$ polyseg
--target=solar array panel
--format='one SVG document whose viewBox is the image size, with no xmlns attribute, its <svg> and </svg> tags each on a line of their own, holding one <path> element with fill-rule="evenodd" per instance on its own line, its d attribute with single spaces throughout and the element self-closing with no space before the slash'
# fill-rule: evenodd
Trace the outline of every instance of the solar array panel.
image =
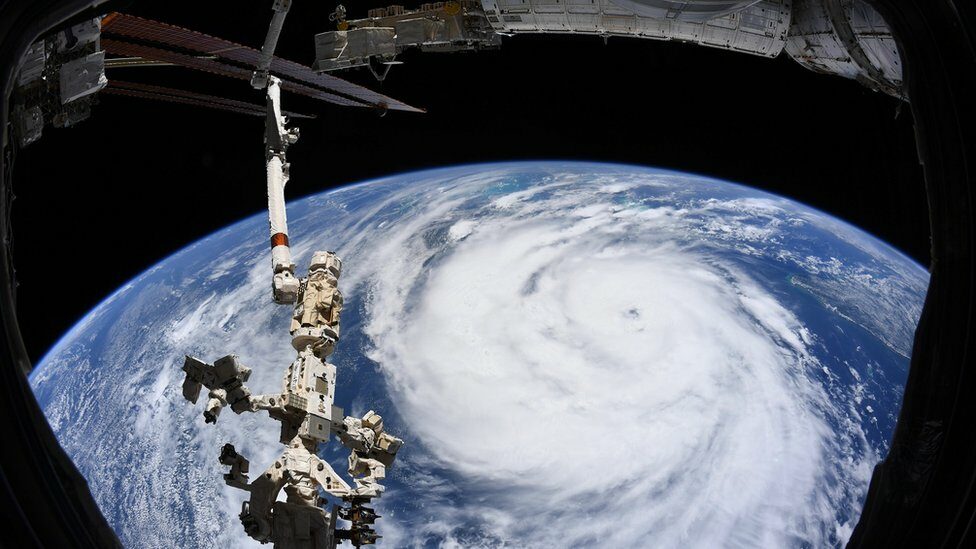
<svg viewBox="0 0 976 549">
<path fill-rule="evenodd" d="M 116 95 L 190 105 L 215 109 L 248 115 L 261 116 L 261 112 L 250 109 L 244 109 L 231 106 L 218 104 L 211 102 L 198 100 L 194 98 L 161 94 L 121 88 L 110 87 L 103 88 L 102 93 L 112 95 Z"/>
<path fill-rule="evenodd" d="M 185 54 L 165 49 L 122 41 L 110 38 L 103 38 L 101 42 L 104 51 L 117 55 L 139 57 L 172 63 L 178 65 L 219 75 L 244 80 L 251 80 L 251 71 L 247 69 L 228 64 L 216 59 Z M 282 81 L 282 88 L 288 91 L 342 106 L 371 106 L 359 101 L 292 82 Z"/>
<path fill-rule="evenodd" d="M 116 13 L 106 17 L 102 23 L 102 32 L 114 38 L 123 38 L 113 43 L 137 41 L 217 57 L 220 64 L 244 71 L 249 79 L 251 72 L 258 62 L 260 51 L 237 43 L 180 27 L 131 15 Z M 295 62 L 275 57 L 270 68 L 271 73 L 282 79 L 284 88 L 286 83 L 311 89 L 319 88 L 333 96 L 343 96 L 348 102 L 342 103 L 323 97 L 318 98 L 334 103 L 415 112 L 424 111 L 358 85 L 327 74 L 317 74 L 310 68 Z M 199 67 L 165 59 L 159 59 L 195 68 Z M 182 54 L 187 58 L 196 59 L 193 55 Z"/>
<path fill-rule="evenodd" d="M 159 61 L 163 61 L 190 68 L 200 70 L 227 77 L 249 80 L 251 74 L 248 70 L 223 63 L 214 59 L 190 55 L 169 50 L 107 38 L 102 38 L 102 48 L 108 53 L 116 55 L 140 57 Z"/>
<path fill-rule="evenodd" d="M 244 114 L 262 117 L 266 116 L 266 106 L 205 94 L 161 86 L 112 80 L 104 91 L 111 94 L 185 104 L 193 105 Z M 315 118 L 312 116 L 298 113 L 283 111 L 285 115 L 291 118 Z"/>
</svg>

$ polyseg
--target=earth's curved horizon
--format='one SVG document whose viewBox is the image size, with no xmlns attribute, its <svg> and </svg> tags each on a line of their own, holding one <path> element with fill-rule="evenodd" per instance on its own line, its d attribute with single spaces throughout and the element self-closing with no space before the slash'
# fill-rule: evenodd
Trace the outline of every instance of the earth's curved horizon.
<svg viewBox="0 0 976 549">
<path fill-rule="evenodd" d="M 885 455 L 901 401 L 912 340 L 927 283 L 927 272 L 901 252 L 839 219 L 780 196 L 699 175 L 629 165 L 559 161 L 528 161 L 469 165 L 406 173 L 333 189 L 289 203 L 289 224 L 299 273 L 314 249 L 335 249 L 343 258 L 343 338 L 332 361 L 338 365 L 337 403 L 353 414 L 376 408 L 406 444 L 391 472 L 378 526 L 389 546 L 566 546 L 590 544 L 714 547 L 840 546 L 847 540 L 860 510 L 873 466 Z M 236 516 L 245 493 L 223 486 L 215 456 L 223 442 L 233 442 L 260 472 L 279 452 L 276 424 L 264 415 L 222 415 L 216 427 L 203 424 L 200 409 L 181 400 L 179 363 L 185 353 L 210 360 L 233 352 L 254 370 L 250 384 L 255 392 L 273 391 L 290 353 L 286 308 L 271 303 L 266 218 L 260 213 L 219 230 L 159 262 L 105 299 L 59 340 L 39 363 L 30 381 L 60 441 L 87 479 L 101 508 L 126 545 L 146 547 L 248 545 Z M 342 454 L 334 447 L 323 454 L 342 472 Z"/>
</svg>

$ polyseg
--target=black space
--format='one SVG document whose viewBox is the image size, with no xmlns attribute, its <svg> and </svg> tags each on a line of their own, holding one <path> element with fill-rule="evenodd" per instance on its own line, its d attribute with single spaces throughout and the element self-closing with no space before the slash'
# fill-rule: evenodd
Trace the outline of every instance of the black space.
<svg viewBox="0 0 976 549">
<path fill-rule="evenodd" d="M 293 168 L 287 196 L 293 199 L 342 184 L 421 168 L 496 160 L 558 158 L 632 163 L 706 174 L 784 195 L 839 216 L 895 245 L 923 264 L 928 264 L 928 217 L 909 108 L 896 117 L 898 102 L 846 80 L 811 73 L 785 57 L 772 60 L 681 44 L 616 38 L 554 36 L 506 38 L 500 51 L 462 54 L 408 54 L 381 86 L 365 71 L 346 73 L 342 76 L 429 111 L 425 114 L 390 113 L 382 118 L 367 110 L 338 108 L 286 94 L 286 109 L 320 114 L 317 120 L 299 122 L 303 137 L 288 153 Z M 43 140 L 19 152 L 14 172 L 13 249 L 18 281 L 18 307 L 26 348 L 35 362 L 76 321 L 118 287 L 164 257 L 242 217 L 265 210 L 262 118 L 104 95 L 91 119 L 72 129 L 46 129 Z M 271 14 L 270 3 L 211 1 L 205 3 L 157 0 L 132 2 L 124 10 L 260 47 Z M 178 68 L 112 70 L 109 78 L 162 84 L 263 102 L 263 96 L 243 82 Z M 295 2 L 287 22 L 278 54 L 310 65 L 314 33 L 329 30 L 330 2 Z M 349 17 L 365 15 L 353 4 Z"/>
</svg>

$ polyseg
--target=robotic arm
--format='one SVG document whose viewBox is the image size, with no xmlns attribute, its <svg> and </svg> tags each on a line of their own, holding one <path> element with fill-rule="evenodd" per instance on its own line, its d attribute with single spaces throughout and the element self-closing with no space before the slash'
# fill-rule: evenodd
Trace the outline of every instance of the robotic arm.
<svg viewBox="0 0 976 549">
<path fill-rule="evenodd" d="M 323 548 L 335 547 L 338 540 L 350 540 L 355 547 L 374 543 L 379 537 L 372 526 L 378 515 L 364 504 L 383 493 L 382 481 L 403 441 L 383 431 L 383 418 L 371 410 L 362 418 L 343 417 L 342 409 L 334 405 L 336 366 L 327 361 L 339 339 L 343 297 L 337 286 L 343 265 L 334 252 L 314 252 L 306 279 L 296 278 L 289 247 L 284 191 L 290 173 L 285 151 L 300 137 L 297 128 L 288 128 L 280 106 L 280 80 L 269 74 L 274 49 L 291 0 L 275 0 L 273 19 L 251 84 L 258 88 L 267 88 L 265 150 L 269 220 L 271 234 L 274 302 L 295 305 L 290 331 L 297 357 L 285 371 L 281 393 L 253 396 L 245 385 L 252 371 L 231 354 L 210 364 L 189 356 L 184 361 L 183 396 L 195 405 L 204 386 L 209 390 L 204 416 L 207 423 L 215 423 L 222 409 L 228 405 L 237 414 L 262 410 L 281 423 L 280 441 L 287 446 L 282 455 L 252 482 L 248 480 L 249 462 L 229 444 L 224 444 L 218 460 L 230 470 L 224 474 L 225 483 L 250 493 L 239 516 L 248 535 L 263 543 L 273 542 L 276 549 Z M 319 444 L 328 442 L 333 433 L 351 450 L 348 471 L 355 483 L 354 489 L 316 454 Z M 349 506 L 334 505 L 331 512 L 325 511 L 322 491 Z M 352 523 L 348 530 L 335 527 L 338 516 Z M 285 501 L 277 500 L 282 489 L 287 496 Z"/>
<path fill-rule="evenodd" d="M 403 444 L 402 440 L 384 431 L 382 416 L 371 410 L 361 418 L 345 417 L 341 426 L 337 427 L 337 435 L 341 443 L 351 450 L 348 472 L 356 484 L 355 496 L 366 500 L 379 496 L 385 489 L 379 482 L 385 479 L 386 468 L 392 465 L 398 451 Z"/>
<path fill-rule="evenodd" d="M 267 75 L 267 109 L 265 139 L 265 147 L 268 202 L 272 252 L 273 276 L 273 298 L 276 303 L 285 304 L 294 303 L 298 297 L 300 282 L 294 275 L 295 267 L 291 260 L 285 204 L 284 190 L 289 178 L 289 165 L 286 159 L 287 148 L 298 140 L 299 132 L 297 128 L 286 128 L 287 119 L 281 114 L 280 99 L 280 79 Z"/>
<path fill-rule="evenodd" d="M 204 413 L 206 423 L 215 423 L 222 408 L 229 404 L 234 412 L 239 414 L 245 411 L 252 411 L 250 392 L 244 384 L 249 378 L 251 370 L 242 364 L 236 355 L 228 355 L 219 359 L 212 365 L 187 355 L 182 369 L 186 374 L 183 385 L 183 395 L 189 402 L 196 404 L 203 386 L 210 390 L 208 403 Z"/>
</svg>

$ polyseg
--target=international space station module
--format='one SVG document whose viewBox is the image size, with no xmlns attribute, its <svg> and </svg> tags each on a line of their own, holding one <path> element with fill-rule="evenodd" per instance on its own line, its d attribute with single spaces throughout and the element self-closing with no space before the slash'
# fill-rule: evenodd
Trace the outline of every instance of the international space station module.
<svg viewBox="0 0 976 549">
<path fill-rule="evenodd" d="M 502 47 L 503 37 L 524 34 L 564 34 L 674 41 L 769 58 L 785 54 L 813 72 L 850 78 L 871 89 L 906 101 L 900 54 L 890 27 L 868 0 L 451 0 L 421 4 L 413 10 L 397 4 L 369 9 L 363 18 L 347 18 L 347 9 L 340 4 L 330 17 L 335 29 L 315 35 L 315 61 L 311 68 L 271 56 L 292 0 L 275 0 L 271 28 L 261 51 L 175 26 L 117 13 L 69 27 L 33 44 L 22 62 L 13 102 L 12 130 L 20 147 L 38 140 L 45 125 L 60 127 L 74 125 L 88 117 L 98 92 L 209 107 L 245 114 L 264 115 L 262 108 L 245 102 L 164 87 L 105 78 L 107 69 L 148 66 L 176 65 L 213 74 L 251 80 L 253 85 L 266 85 L 270 72 L 282 79 L 281 89 L 337 105 L 369 107 L 381 110 L 423 111 L 333 76 L 335 72 L 365 66 L 381 81 L 405 50 L 417 49 L 426 52 L 477 51 Z M 296 113 L 285 113 L 291 118 L 310 118 Z M 244 67 L 265 65 L 252 73 Z"/>
<path fill-rule="evenodd" d="M 865 0 L 453 0 L 426 4 L 412 10 L 396 4 L 370 10 L 366 18 L 349 20 L 341 6 L 333 15 L 338 29 L 316 35 L 316 71 L 332 71 L 367 65 L 381 78 L 402 51 L 415 48 L 425 51 L 470 51 L 500 47 L 501 37 L 520 34 L 553 33 L 679 41 L 771 58 L 784 53 L 812 71 L 854 79 L 870 88 L 904 100 L 901 60 L 896 42 L 884 18 Z"/>
</svg>

